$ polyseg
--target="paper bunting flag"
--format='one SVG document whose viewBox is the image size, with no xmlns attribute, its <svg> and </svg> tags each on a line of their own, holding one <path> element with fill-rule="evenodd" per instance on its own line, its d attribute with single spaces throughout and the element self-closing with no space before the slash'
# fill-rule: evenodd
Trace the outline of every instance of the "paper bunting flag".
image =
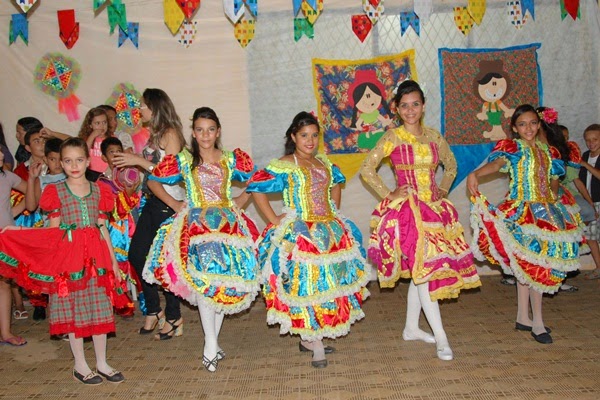
<svg viewBox="0 0 600 400">
<path fill-rule="evenodd" d="M 415 13 L 419 16 L 420 21 L 424 22 L 428 21 L 433 11 L 433 7 L 432 2 L 434 0 L 415 0 L 413 9 Z"/>
<path fill-rule="evenodd" d="M 179 29 L 185 19 L 185 15 L 175 0 L 164 0 L 163 3 L 164 21 L 167 26 L 172 34 L 173 36 L 177 33 Z"/>
<path fill-rule="evenodd" d="M 474 22 L 466 7 L 454 7 L 454 18 L 455 24 L 460 31 L 466 36 L 470 31 L 474 23 Z"/>
<path fill-rule="evenodd" d="M 74 93 L 79 83 L 81 72 L 79 64 L 73 59 L 65 56 L 60 53 L 46 53 L 38 63 L 34 71 L 34 82 L 39 89 L 58 100 L 58 107 L 59 113 L 66 115 L 69 121 L 79 120 L 79 115 L 77 107 L 81 102 Z"/>
<path fill-rule="evenodd" d="M 511 23 L 519 30 L 527 21 L 527 15 L 523 11 L 520 0 L 515 0 L 507 2 L 507 13 Z"/>
<path fill-rule="evenodd" d="M 181 26 L 179 30 L 180 37 L 178 42 L 187 48 L 194 43 L 193 41 L 197 32 L 197 22 L 195 21 L 190 22 L 186 21 Z"/>
<path fill-rule="evenodd" d="M 199 7 L 200 5 L 200 0 L 176 0 L 179 6 L 184 14 L 185 17 L 188 21 L 191 20 L 193 16 Z"/>
<path fill-rule="evenodd" d="M 19 14 L 11 14 L 11 20 L 9 26 L 9 45 L 15 42 L 19 35 L 28 46 L 28 22 L 25 14 Z"/>
<path fill-rule="evenodd" d="M 59 27 L 59 36 L 61 40 L 65 45 L 67 49 L 71 49 L 77 41 L 79 37 L 79 22 L 75 22 L 75 10 L 72 9 L 68 10 L 58 10 L 57 15 Z"/>
<path fill-rule="evenodd" d="M 314 26 L 305 18 L 294 18 L 294 39 L 296 42 L 300 40 L 303 35 L 310 39 L 314 39 Z"/>
<path fill-rule="evenodd" d="M 105 104 L 113 106 L 116 110 L 117 126 L 117 130 L 131 134 L 137 131 L 141 126 L 140 100 L 142 96 L 140 92 L 130 83 L 120 83 L 114 87 L 110 97 L 106 100 Z"/>
<path fill-rule="evenodd" d="M 244 0 L 244 2 L 246 6 L 250 12 L 254 17 L 257 17 L 258 13 L 258 0 Z"/>
<path fill-rule="evenodd" d="M 298 13 L 300 11 L 303 0 L 293 0 L 293 16 L 295 17 Z"/>
<path fill-rule="evenodd" d="M 486 8 L 486 0 L 468 0 L 467 9 L 470 15 L 477 25 L 480 25 L 485 14 Z"/>
<path fill-rule="evenodd" d="M 379 19 L 384 13 L 384 0 L 362 0 L 363 6 L 363 10 L 369 18 L 373 24 L 376 24 Z"/>
<path fill-rule="evenodd" d="M 525 17 L 528 11 L 533 20 L 535 20 L 535 9 L 534 0 L 521 0 L 522 15 Z"/>
<path fill-rule="evenodd" d="M 124 42 L 128 39 L 134 44 L 136 48 L 139 48 L 139 22 L 129 22 L 127 26 L 127 31 L 125 31 L 120 28 L 119 27 L 118 47 L 121 47 Z"/>
<path fill-rule="evenodd" d="M 108 5 L 107 9 L 108 13 L 108 19 L 110 27 L 110 35 L 114 32 L 115 27 L 118 25 L 122 31 L 127 32 L 127 27 L 126 6 L 122 2 L 122 0 L 112 0 L 112 2 Z"/>
<path fill-rule="evenodd" d="M 223 0 L 223 6 L 224 12 L 228 18 L 233 24 L 237 23 L 244 14 L 245 10 L 243 0 Z"/>
<path fill-rule="evenodd" d="M 234 35 L 242 47 L 245 48 L 250 42 L 254 38 L 255 32 L 255 19 L 244 19 L 237 22 L 234 27 Z"/>
<path fill-rule="evenodd" d="M 365 40 L 372 28 L 372 23 L 368 16 L 363 14 L 358 15 L 352 15 L 351 19 L 352 23 L 352 29 L 355 34 L 360 40 L 362 43 Z"/>
<path fill-rule="evenodd" d="M 316 21 L 320 15 L 324 7 L 323 0 L 315 0 L 316 6 L 314 9 L 306 0 L 302 2 L 301 7 L 303 13 L 306 18 L 313 26 Z"/>
<path fill-rule="evenodd" d="M 22 9 L 23 13 L 27 13 L 36 3 L 39 0 L 15 0 L 16 4 Z"/>
<path fill-rule="evenodd" d="M 571 16 L 573 20 L 580 18 L 580 0 L 560 0 L 561 12 L 561 16 L 564 21 L 567 15 Z"/>
<path fill-rule="evenodd" d="M 95 12 L 105 4 L 107 0 L 93 0 L 93 7 Z"/>
<path fill-rule="evenodd" d="M 408 27 L 412 27 L 416 34 L 420 37 L 420 20 L 418 15 L 414 12 L 400 12 L 400 16 L 401 36 L 403 36 L 408 28 Z"/>
</svg>

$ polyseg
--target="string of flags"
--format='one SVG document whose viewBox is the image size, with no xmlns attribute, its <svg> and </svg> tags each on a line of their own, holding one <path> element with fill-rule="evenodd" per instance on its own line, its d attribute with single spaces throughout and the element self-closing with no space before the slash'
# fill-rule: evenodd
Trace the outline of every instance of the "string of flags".
<svg viewBox="0 0 600 400">
<path fill-rule="evenodd" d="M 255 34 L 255 26 L 258 13 L 258 0 L 223 0 L 223 7 L 224 13 L 234 27 L 234 36 L 243 49 L 253 40 Z"/>
</svg>

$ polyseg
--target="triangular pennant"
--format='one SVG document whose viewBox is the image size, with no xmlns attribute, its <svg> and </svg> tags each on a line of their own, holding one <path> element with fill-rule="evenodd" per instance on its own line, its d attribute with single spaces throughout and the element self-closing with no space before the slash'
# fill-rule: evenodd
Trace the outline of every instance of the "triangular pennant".
<svg viewBox="0 0 600 400">
<path fill-rule="evenodd" d="M 57 15 L 59 27 L 59 36 L 61 40 L 65 45 L 67 49 L 71 49 L 77 41 L 79 37 L 79 23 L 75 21 L 75 10 L 72 9 L 68 10 L 58 10 Z"/>
<path fill-rule="evenodd" d="M 107 10 L 108 19 L 110 28 L 110 35 L 114 32 L 115 27 L 118 25 L 123 31 L 127 32 L 127 27 L 126 6 L 119 0 L 112 0 L 112 2 L 108 5 Z"/>
<path fill-rule="evenodd" d="M 520 29 L 527 21 L 527 15 L 523 13 L 523 11 L 520 0 L 516 0 L 512 1 L 507 1 L 507 14 L 509 19 L 511 23 L 515 28 Z"/>
<path fill-rule="evenodd" d="M 301 4 L 303 3 L 303 0 L 293 0 L 293 15 L 294 17 L 297 15 L 301 8 Z"/>
<path fill-rule="evenodd" d="M 254 37 L 255 33 L 255 19 L 245 19 L 237 22 L 234 27 L 234 35 L 242 47 L 244 48 L 251 42 Z"/>
<path fill-rule="evenodd" d="M 535 20 L 535 9 L 534 0 L 521 0 L 521 5 L 523 18 L 525 18 L 528 11 L 531 16 L 532 19 Z"/>
<path fill-rule="evenodd" d="M 39 0 L 15 0 L 16 4 L 20 7 L 23 12 L 23 13 L 27 13 L 36 3 Z"/>
<path fill-rule="evenodd" d="M 316 0 L 316 7 L 314 8 L 306 1 L 302 2 L 301 8 L 304 15 L 311 25 L 314 25 L 324 7 L 323 0 Z"/>
<path fill-rule="evenodd" d="M 187 48 L 192 45 L 196 35 L 197 31 L 197 21 L 190 22 L 186 21 L 180 26 L 179 33 L 180 37 L 178 41 L 182 45 Z"/>
<path fill-rule="evenodd" d="M 27 19 L 26 14 L 22 14 L 11 14 L 11 20 L 9 26 L 9 45 L 15 42 L 19 35 L 28 46 L 28 23 Z"/>
<path fill-rule="evenodd" d="M 223 0 L 223 8 L 225 14 L 232 23 L 236 24 L 245 13 L 245 9 L 244 5 L 243 0 Z"/>
<path fill-rule="evenodd" d="M 352 23 L 352 29 L 354 33 L 360 40 L 362 43 L 365 40 L 372 28 L 372 23 L 368 16 L 363 14 L 358 15 L 352 15 L 351 19 Z"/>
<path fill-rule="evenodd" d="M 373 1 L 375 0 L 362 0 L 363 10 L 369 18 L 373 24 L 376 24 L 379 19 L 384 13 L 384 0 Z"/>
<path fill-rule="evenodd" d="M 408 27 L 412 27 L 416 34 L 420 37 L 420 20 L 418 15 L 414 12 L 401 12 L 400 15 L 401 37 L 402 37 L 408 28 Z"/>
<path fill-rule="evenodd" d="M 304 0 L 305 3 L 311 8 L 316 10 L 318 8 L 317 5 L 317 0 Z"/>
<path fill-rule="evenodd" d="M 485 14 L 486 8 L 486 0 L 468 0 L 467 9 L 470 15 L 477 25 L 480 25 Z"/>
<path fill-rule="evenodd" d="M 314 38 L 314 25 L 310 24 L 308 20 L 304 18 L 294 18 L 294 39 L 296 42 L 300 40 L 303 35 L 306 35 L 307 38 L 312 39 Z"/>
<path fill-rule="evenodd" d="M 561 16 L 564 21 L 567 15 L 571 16 L 574 21 L 580 16 L 580 0 L 560 0 L 561 10 Z"/>
<path fill-rule="evenodd" d="M 428 21 L 433 11 L 433 5 L 432 0 L 415 0 L 413 8 L 414 12 L 418 15 L 420 20 L 424 22 Z"/>
<path fill-rule="evenodd" d="M 180 27 L 185 19 L 185 15 L 175 0 L 163 0 L 163 5 L 164 21 L 166 25 L 172 34 L 174 35 L 179 31 Z"/>
<path fill-rule="evenodd" d="M 120 28 L 119 27 L 118 47 L 121 47 L 124 42 L 128 39 L 133 43 L 136 48 L 139 48 L 139 22 L 129 22 L 127 26 L 127 32 Z"/>
<path fill-rule="evenodd" d="M 257 17 L 258 13 L 258 4 L 257 0 L 243 0 L 246 5 L 246 6 L 250 11 L 251 14 L 255 17 Z"/>
<path fill-rule="evenodd" d="M 455 24 L 460 31 L 466 36 L 470 31 L 474 23 L 474 22 L 466 7 L 454 7 L 454 18 Z"/>
<path fill-rule="evenodd" d="M 93 5 L 94 11 L 96 11 L 100 8 L 105 4 L 107 0 L 93 0 Z"/>
<path fill-rule="evenodd" d="M 191 20 L 193 16 L 199 7 L 201 2 L 200 0 L 176 0 L 178 4 L 185 16 L 186 20 Z"/>
</svg>

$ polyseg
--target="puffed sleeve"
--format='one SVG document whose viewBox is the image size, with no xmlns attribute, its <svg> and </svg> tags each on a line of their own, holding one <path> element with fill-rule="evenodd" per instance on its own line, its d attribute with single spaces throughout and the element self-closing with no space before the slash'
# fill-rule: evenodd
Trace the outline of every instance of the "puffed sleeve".
<svg viewBox="0 0 600 400">
<path fill-rule="evenodd" d="M 383 159 L 389 156 L 395 147 L 396 135 L 393 130 L 388 130 L 381 138 L 376 145 L 368 154 L 361 167 L 360 172 L 362 178 L 381 198 L 385 198 L 391 191 L 385 184 L 377 172 L 377 169 Z"/>
<path fill-rule="evenodd" d="M 232 179 L 242 182 L 245 182 L 251 178 L 253 174 L 256 170 L 256 167 L 253 161 L 249 155 L 241 149 L 238 148 L 233 151 L 234 163 L 233 171 L 232 175 Z"/>
<path fill-rule="evenodd" d="M 102 183 L 97 184 L 100 191 L 100 197 L 99 208 L 100 214 L 99 219 L 108 219 L 112 213 L 115 205 L 115 197 L 113 193 L 111 188 L 106 184 Z"/>
<path fill-rule="evenodd" d="M 518 144 L 515 140 L 511 139 L 504 139 L 497 142 L 488 158 L 489 163 L 496 160 L 496 159 L 500 158 L 504 159 L 505 165 L 499 171 L 505 173 L 509 171 L 509 166 L 513 164 L 518 162 L 521 157 L 521 152 L 519 148 Z"/>
<path fill-rule="evenodd" d="M 457 164 L 453 153 L 444 137 L 438 132 L 432 129 L 427 128 L 432 134 L 433 139 L 438 147 L 438 152 L 440 160 L 444 167 L 443 177 L 439 186 L 439 189 L 447 193 L 449 192 L 450 188 L 456 177 L 457 173 Z"/>
<path fill-rule="evenodd" d="M 269 165 L 265 169 L 255 172 L 252 176 L 246 189 L 247 192 L 266 193 L 275 193 L 282 192 L 285 187 L 285 183 L 283 175 L 272 170 Z"/>
<path fill-rule="evenodd" d="M 552 160 L 551 169 L 550 174 L 552 179 L 557 179 L 562 176 L 566 173 L 564 161 L 561 159 L 561 155 L 559 151 L 554 146 L 549 146 L 549 149 Z"/>
<path fill-rule="evenodd" d="M 149 176 L 148 179 L 158 181 L 164 184 L 173 185 L 183 180 L 183 177 L 181 176 L 179 160 L 181 154 L 183 158 L 182 152 L 177 155 L 166 155 L 163 160 L 158 163 L 154 169 L 152 175 Z"/>
<path fill-rule="evenodd" d="M 332 164 L 331 167 L 332 178 L 333 184 L 341 184 L 346 182 L 346 179 L 341 170 L 336 164 Z"/>
<path fill-rule="evenodd" d="M 57 190 L 55 184 L 48 184 L 44 189 L 42 193 L 40 198 L 39 207 L 49 218 L 61 216 L 61 205 Z"/>
<path fill-rule="evenodd" d="M 570 155 L 569 166 L 576 168 L 580 168 L 582 159 L 581 151 L 578 145 L 574 142 L 568 142 L 567 144 L 569 148 L 570 152 Z"/>
</svg>

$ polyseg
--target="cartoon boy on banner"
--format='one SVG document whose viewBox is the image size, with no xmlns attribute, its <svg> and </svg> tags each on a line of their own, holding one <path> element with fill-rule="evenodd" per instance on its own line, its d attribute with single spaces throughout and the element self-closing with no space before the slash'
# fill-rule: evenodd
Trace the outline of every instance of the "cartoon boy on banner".
<svg viewBox="0 0 600 400">
<path fill-rule="evenodd" d="M 399 122 L 388 104 L 398 83 L 408 79 L 417 79 L 414 64 L 414 49 L 399 54 L 366 60 L 333 60 L 313 59 L 313 72 L 315 96 L 317 100 L 319 119 L 323 133 L 322 149 L 341 169 L 348 179 L 355 175 L 368 151 L 372 149 L 385 131 L 398 125 Z"/>
</svg>

